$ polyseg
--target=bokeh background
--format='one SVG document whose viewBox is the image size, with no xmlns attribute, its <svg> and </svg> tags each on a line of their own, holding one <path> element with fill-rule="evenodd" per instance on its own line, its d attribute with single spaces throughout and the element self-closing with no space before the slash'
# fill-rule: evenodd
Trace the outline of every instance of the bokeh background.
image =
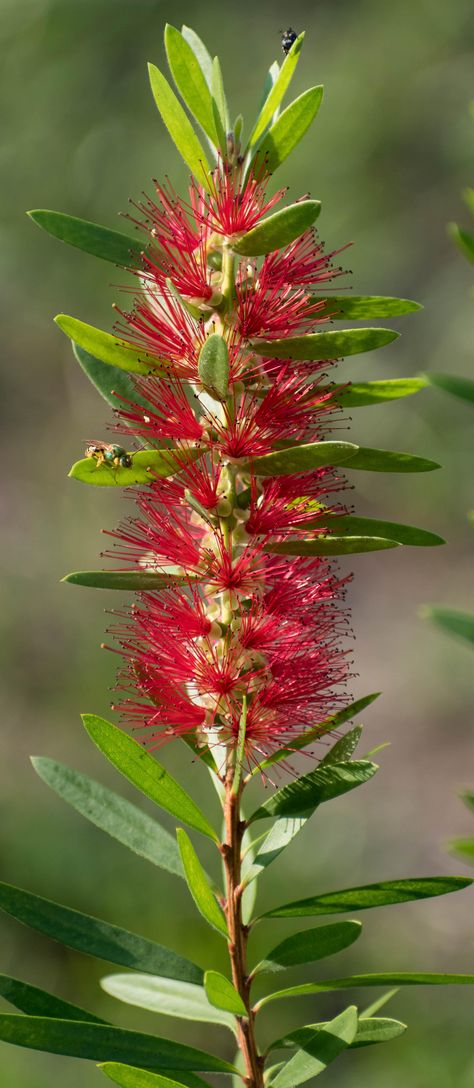
<svg viewBox="0 0 474 1088">
<path fill-rule="evenodd" d="M 398 294 L 423 301 L 423 312 L 397 322 L 403 336 L 383 352 L 347 361 L 347 378 L 398 377 L 428 369 L 470 374 L 473 352 L 472 272 L 446 237 L 446 220 L 463 220 L 462 187 L 473 182 L 472 82 L 474 37 L 471 0 L 319 0 L 315 2 L 180 0 L 0 0 L 3 192 L 0 207 L 2 294 L 2 477 L 5 571 L 0 614 L 4 687 L 1 735 L 1 877 L 174 946 L 206 966 L 223 967 L 221 946 L 197 916 L 184 884 L 142 862 L 80 819 L 35 777 L 28 756 L 43 753 L 78 767 L 130 796 L 81 731 L 79 711 L 107 713 L 116 662 L 99 648 L 115 597 L 59 585 L 63 572 L 97 566 L 101 527 L 112 527 L 124 509 L 122 495 L 94 491 L 67 479 L 67 469 L 82 453 L 85 440 L 106 436 L 107 410 L 74 362 L 67 342 L 49 318 L 64 311 L 106 328 L 112 325 L 110 305 L 124 276 L 110 266 L 52 241 L 24 217 L 27 208 L 52 207 L 114 226 L 128 199 L 166 173 L 182 189 L 187 176 L 160 122 L 147 85 L 145 61 L 164 65 L 162 34 L 165 21 L 191 24 L 222 58 L 233 111 L 253 118 L 267 66 L 279 55 L 279 27 L 307 28 L 306 45 L 291 92 L 323 81 L 327 92 L 317 123 L 282 172 L 293 199 L 308 190 L 323 202 L 320 229 L 330 248 L 354 240 L 346 259 L 356 293 Z M 356 637 L 354 695 L 380 689 L 384 694 L 364 716 L 367 748 L 390 739 L 374 783 L 326 807 L 262 881 L 262 904 L 323 890 L 398 876 L 469 872 L 444 851 L 447 836 L 473 832 L 469 817 L 455 793 L 472 783 L 472 658 L 463 644 L 447 640 L 418 616 L 420 603 L 434 601 L 468 608 L 470 532 L 465 513 L 473 505 L 470 407 L 433 390 L 391 405 L 354 411 L 352 436 L 365 444 L 410 450 L 442 461 L 442 471 L 413 478 L 356 473 L 358 511 L 422 525 L 446 535 L 448 546 L 356 558 L 352 600 Z M 409 1021 L 409 1030 L 400 1041 L 343 1056 L 326 1074 L 327 1087 L 467 1088 L 473 1084 L 472 990 L 410 990 L 396 996 L 386 1013 Z M 443 899 L 363 915 L 364 935 L 327 973 L 391 969 L 474 970 L 472 895 L 465 893 Z M 3 917 L 0 967 L 124 1024 L 232 1053 L 225 1032 L 129 1010 L 102 993 L 97 980 L 114 969 L 61 947 Z M 16 1088 L 99 1086 L 104 1077 L 91 1065 L 1 1046 L 1 1083 Z M 335 1013 L 348 1002 L 345 994 L 272 1006 L 262 1027 L 266 1040 L 290 1026 Z M 204 768 L 193 765 L 177 744 L 164 752 L 164 761 L 215 816 L 216 802 Z M 289 930 L 286 923 L 273 922 L 274 930 L 254 937 L 256 954 Z M 361 1008 L 379 992 L 361 992 Z"/>
</svg>

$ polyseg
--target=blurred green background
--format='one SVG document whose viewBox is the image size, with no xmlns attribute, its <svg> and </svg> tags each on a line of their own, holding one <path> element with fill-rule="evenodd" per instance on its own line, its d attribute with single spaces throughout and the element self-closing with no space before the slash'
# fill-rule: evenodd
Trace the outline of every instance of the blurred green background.
<svg viewBox="0 0 474 1088">
<path fill-rule="evenodd" d="M 280 175 L 294 199 L 307 190 L 324 203 L 319 227 L 330 248 L 355 240 L 345 259 L 356 293 L 398 294 L 423 301 L 424 311 L 397 323 L 404 336 L 387 350 L 345 363 L 346 378 L 398 377 L 430 368 L 469 375 L 472 366 L 473 314 L 469 293 L 472 272 L 446 237 L 446 220 L 464 218 L 460 189 L 473 181 L 471 100 L 474 41 L 471 0 L 325 0 L 309 3 L 128 0 L 0 0 L 3 195 L 0 210 L 4 366 L 1 375 L 3 488 L 6 569 L 1 603 L 3 694 L 0 844 L 2 878 L 168 943 L 206 966 L 223 967 L 221 944 L 196 916 L 184 884 L 153 869 L 86 824 L 46 789 L 30 768 L 29 754 L 46 754 L 76 766 L 127 794 L 127 788 L 92 748 L 80 726 L 79 711 L 107 712 L 116 661 L 98 649 L 114 598 L 58 584 L 66 570 L 98 566 L 102 527 L 112 527 L 123 510 L 122 498 L 70 482 L 65 474 L 88 440 L 106 435 L 107 410 L 75 364 L 66 341 L 49 319 L 60 310 L 109 328 L 121 274 L 110 266 L 52 241 L 24 217 L 27 208 L 52 207 L 114 226 L 127 201 L 166 173 L 183 190 L 187 176 L 161 124 L 148 89 L 145 61 L 164 65 L 162 34 L 165 21 L 191 24 L 222 59 L 233 112 L 253 118 L 267 66 L 280 56 L 278 28 L 307 29 L 307 40 L 292 91 L 323 81 L 327 92 L 317 123 Z M 469 871 L 443 852 L 445 836 L 471 833 L 470 818 L 455 793 L 473 783 L 469 650 L 437 632 L 416 616 L 419 603 L 435 600 L 468 609 L 470 532 L 465 513 L 473 503 L 469 406 L 433 390 L 394 404 L 354 411 L 353 440 L 418 453 L 442 461 L 443 471 L 414 478 L 356 474 L 358 511 L 426 526 L 446 535 L 448 547 L 357 558 L 353 596 L 355 695 L 381 689 L 383 696 L 365 715 L 367 747 L 390 739 L 375 782 L 324 809 L 262 881 L 262 904 L 376 879 Z M 410 1023 L 402 1040 L 344 1056 L 325 1076 L 328 1087 L 467 1088 L 473 1084 L 472 990 L 422 990 L 400 993 L 386 1011 Z M 363 939 L 320 974 L 389 969 L 474 970 L 472 896 L 464 893 L 444 899 L 365 914 Z M 127 1026 L 141 1027 L 232 1055 L 225 1032 L 128 1010 L 100 992 L 98 978 L 114 969 L 69 951 L 3 918 L 0 969 L 38 984 Z M 11 1088 L 50 1088 L 66 1079 L 69 1088 L 100 1085 L 104 1077 L 92 1066 L 0 1045 L 1 1082 Z M 348 995 L 328 996 L 269 1010 L 261 1027 L 265 1038 L 343 1008 Z M 215 816 L 217 805 L 206 774 L 177 744 L 162 757 Z M 286 923 L 273 922 L 254 937 L 256 953 L 291 931 Z"/>
</svg>

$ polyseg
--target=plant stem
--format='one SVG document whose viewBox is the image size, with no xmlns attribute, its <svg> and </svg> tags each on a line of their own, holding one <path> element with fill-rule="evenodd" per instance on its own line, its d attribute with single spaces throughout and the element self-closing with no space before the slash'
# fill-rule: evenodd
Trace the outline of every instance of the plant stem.
<svg viewBox="0 0 474 1088">
<path fill-rule="evenodd" d="M 252 1009 L 250 998 L 251 985 L 247 969 L 247 952 L 248 928 L 243 922 L 242 915 L 241 855 L 242 841 L 246 824 L 241 818 L 241 808 L 242 782 L 234 789 L 234 768 L 229 767 L 226 778 L 225 817 L 226 840 L 222 847 L 226 878 L 226 915 L 229 934 L 229 954 L 231 963 L 233 983 L 247 1010 L 247 1017 L 237 1017 L 239 1047 L 243 1057 L 245 1068 L 244 1082 L 248 1088 L 263 1088 L 263 1075 L 264 1059 L 258 1052 L 255 1036 L 255 1014 Z"/>
</svg>

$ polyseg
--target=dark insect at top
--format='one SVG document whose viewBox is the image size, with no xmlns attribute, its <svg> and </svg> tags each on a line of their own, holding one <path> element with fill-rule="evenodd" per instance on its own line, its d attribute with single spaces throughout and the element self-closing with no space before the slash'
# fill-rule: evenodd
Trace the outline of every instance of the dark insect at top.
<svg viewBox="0 0 474 1088">
<path fill-rule="evenodd" d="M 293 44 L 296 40 L 298 36 L 294 30 L 290 27 L 285 31 L 281 33 L 281 37 L 282 49 L 285 55 L 288 54 Z"/>
</svg>

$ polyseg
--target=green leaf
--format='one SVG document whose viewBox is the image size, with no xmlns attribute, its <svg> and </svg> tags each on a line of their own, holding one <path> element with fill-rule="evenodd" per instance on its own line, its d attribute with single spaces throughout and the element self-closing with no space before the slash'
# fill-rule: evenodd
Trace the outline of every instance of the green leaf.
<svg viewBox="0 0 474 1088">
<path fill-rule="evenodd" d="M 95 256 L 127 268 L 138 268 L 142 266 L 142 253 L 146 247 L 144 242 L 139 242 L 123 233 L 64 213 L 43 209 L 38 209 L 27 213 L 33 221 L 45 231 L 58 239 Z"/>
<path fill-rule="evenodd" d="M 399 334 L 391 330 L 379 328 L 367 328 L 307 334 L 295 337 L 268 341 L 253 339 L 250 342 L 255 352 L 264 357 L 291 358 L 296 360 L 315 361 L 336 359 L 381 348 L 398 338 Z"/>
<path fill-rule="evenodd" d="M 257 153 L 257 159 L 259 163 L 264 163 L 267 171 L 271 174 L 279 167 L 301 140 L 311 125 L 320 107 L 323 95 L 323 86 L 315 86 L 305 91 L 284 110 L 272 126 L 260 144 Z"/>
<path fill-rule="evenodd" d="M 66 907 L 22 889 L 0 882 L 0 908 L 24 924 L 73 949 L 115 964 L 200 984 L 203 976 L 200 968 L 171 950 L 152 941 L 99 919 Z"/>
<path fill-rule="evenodd" d="M 472 263 L 474 263 L 474 236 L 468 231 L 454 223 L 450 223 L 448 229 L 451 237 L 463 255 Z"/>
<path fill-rule="evenodd" d="M 174 1071 L 172 1079 L 167 1076 L 113 1062 L 101 1063 L 98 1067 L 111 1080 L 122 1088 L 181 1088 L 182 1084 L 189 1088 L 209 1088 L 208 1084 L 194 1074 Z"/>
<path fill-rule="evenodd" d="M 233 1017 L 215 1008 L 208 1000 L 204 987 L 179 981 L 172 980 L 157 976 L 127 973 L 128 974 L 114 974 L 101 979 L 101 986 L 105 992 L 124 1003 L 164 1015 L 202 1022 L 214 1022 L 235 1030 L 235 1022 Z"/>
<path fill-rule="evenodd" d="M 351 1049 L 386 1042 L 398 1037 L 406 1031 L 406 1025 L 400 1021 L 388 1018 L 371 1018 L 363 1016 L 359 1018 L 356 1036 L 350 1045 Z M 320 1022 L 296 1029 L 271 1045 L 270 1050 L 300 1047 L 312 1054 L 312 1041 L 315 1031 L 324 1030 L 327 1022 Z"/>
<path fill-rule="evenodd" d="M 82 719 L 88 734 L 99 749 L 121 774 L 157 805 L 191 827 L 217 842 L 218 836 L 205 816 L 192 799 L 163 766 L 120 728 L 95 715 L 85 714 Z"/>
<path fill-rule="evenodd" d="M 399 992 L 397 988 L 392 988 L 380 996 L 361 1012 L 361 1017 L 366 1018 L 370 1018 L 383 1007 Z"/>
<path fill-rule="evenodd" d="M 337 741 L 319 763 L 319 767 L 325 766 L 350 759 L 356 749 L 362 734 L 362 726 L 357 725 Z"/>
<path fill-rule="evenodd" d="M 364 553 L 394 548 L 398 546 L 398 542 L 387 538 L 363 536 L 335 536 L 319 536 L 315 539 L 296 539 L 274 544 L 269 543 L 264 547 L 265 552 L 288 555 L 327 556 Z"/>
<path fill-rule="evenodd" d="M 410 454 L 397 451 L 375 449 L 359 446 L 355 454 L 347 463 L 348 468 L 367 471 L 388 472 L 397 472 L 406 473 L 432 471 L 441 467 L 437 462 Z"/>
<path fill-rule="evenodd" d="M 219 401 L 225 401 L 227 395 L 230 369 L 229 364 L 229 357 L 227 344 L 221 335 L 214 333 L 207 338 L 202 347 L 199 354 L 198 371 L 201 382 L 207 391 Z"/>
<path fill-rule="evenodd" d="M 474 985 L 474 975 L 401 972 L 391 972 L 387 973 L 364 974 L 297 985 L 268 995 L 261 999 L 254 1008 L 258 1011 L 272 1001 L 288 997 L 305 996 L 316 993 L 331 992 L 336 990 L 349 988 L 393 985 L 397 986 L 426 985 Z"/>
<path fill-rule="evenodd" d="M 225 92 L 221 67 L 218 56 L 213 58 L 212 71 L 212 94 L 213 114 L 215 126 L 218 136 L 218 140 L 223 158 L 227 158 L 227 148 L 226 137 L 230 127 L 228 107 Z"/>
<path fill-rule="evenodd" d="M 297 37 L 283 63 L 264 103 L 250 137 L 249 146 L 254 146 L 272 121 L 274 114 L 281 102 L 288 88 L 298 62 L 304 39 L 304 32 Z"/>
<path fill-rule="evenodd" d="M 265 913 L 262 917 L 298 917 L 323 915 L 356 911 L 381 906 L 419 900 L 458 891 L 470 885 L 472 881 L 466 877 L 440 877 L 406 879 L 386 881 L 324 894 L 289 903 Z"/>
<path fill-rule="evenodd" d="M 174 1041 L 137 1032 L 105 1025 L 39 1017 L 29 1017 L 12 1014 L 2 1014 L 0 1018 L 0 1039 L 13 1044 L 31 1049 L 72 1056 L 101 1062 L 117 1060 L 133 1065 L 153 1069 L 178 1069 L 230 1073 L 234 1072 L 234 1067 L 221 1059 Z"/>
<path fill-rule="evenodd" d="M 192 896 L 199 911 L 211 927 L 226 938 L 228 937 L 227 925 L 222 911 L 209 884 L 207 877 L 196 852 L 187 834 L 180 827 L 177 831 L 177 837 L 186 879 Z"/>
<path fill-rule="evenodd" d="M 356 534 L 371 533 L 375 536 L 388 539 L 404 545 L 417 546 L 437 546 L 445 543 L 444 539 L 438 535 L 427 530 L 394 522 L 349 515 L 340 516 L 331 515 L 327 523 L 327 528 L 345 531 L 352 536 Z M 321 525 L 321 519 L 315 519 L 314 525 L 306 523 L 307 528 L 316 528 Z"/>
<path fill-rule="evenodd" d="M 173 451 L 168 449 L 156 450 L 140 450 L 131 454 L 132 460 L 132 466 L 128 468 L 124 467 L 115 467 L 106 463 L 98 464 L 94 457 L 86 457 L 74 463 L 69 472 L 68 476 L 93 486 L 120 487 L 129 486 L 140 483 L 150 483 L 157 477 L 168 477 L 180 472 L 186 464 L 193 462 L 202 456 L 203 449 L 190 449 Z"/>
<path fill-rule="evenodd" d="M 268 867 L 282 852 L 289 845 L 304 826 L 309 817 L 299 818 L 285 818 L 277 819 L 264 841 L 256 855 L 252 866 L 246 876 L 245 880 L 248 884 L 259 876 L 262 870 Z"/>
<path fill-rule="evenodd" d="M 95 357 L 103 362 L 131 373 L 147 375 L 152 372 L 159 373 L 163 361 L 152 356 L 143 349 L 134 346 L 114 335 L 105 332 L 67 315 L 59 314 L 54 320 L 59 327 L 70 339 Z"/>
<path fill-rule="evenodd" d="M 155 65 L 148 64 L 149 76 L 154 99 L 163 121 L 178 151 L 187 165 L 198 181 L 206 190 L 210 192 L 209 166 L 205 152 L 183 108 L 163 75 Z"/>
<path fill-rule="evenodd" d="M 251 974 L 256 974 L 265 971 L 278 971 L 296 965 L 314 962 L 334 954 L 348 947 L 356 941 L 361 934 L 362 927 L 359 921 L 347 921 L 309 929 L 286 938 L 268 953 L 264 960 L 259 963 Z"/>
<path fill-rule="evenodd" d="M 324 299 L 325 305 L 317 317 L 327 316 L 337 320 L 343 317 L 352 320 L 369 319 L 373 318 L 380 319 L 408 314 L 422 309 L 422 305 L 414 301 L 392 297 L 374 296 L 349 296 L 334 295 Z M 313 302 L 320 300 L 320 296 L 314 296 Z"/>
<path fill-rule="evenodd" d="M 126 372 L 109 364 L 104 363 L 73 342 L 73 352 L 83 371 L 101 395 L 112 408 L 116 410 L 122 407 L 122 398 L 149 410 L 149 403 L 136 391 L 134 382 Z"/>
<path fill-rule="evenodd" d="M 0 996 L 22 1012 L 31 1015 L 36 1015 L 61 1019 L 68 1019 L 99 1023 L 106 1023 L 102 1019 L 83 1009 L 43 990 L 5 974 L 0 974 Z"/>
<path fill-rule="evenodd" d="M 66 802 L 93 824 L 145 859 L 177 876 L 184 877 L 179 851 L 174 838 L 158 823 L 131 803 L 89 777 L 53 760 L 42 757 L 32 757 L 33 767 L 42 780 L 49 786 Z"/>
<path fill-rule="evenodd" d="M 350 408 L 366 406 L 393 400 L 417 393 L 427 386 L 427 381 L 423 378 L 407 378 L 405 379 L 393 379 L 354 383 L 342 388 L 340 392 L 335 392 L 335 399 L 340 406 Z"/>
<path fill-rule="evenodd" d="M 217 145 L 217 138 L 213 115 L 211 94 L 204 74 L 198 59 L 189 41 L 173 26 L 166 24 L 164 38 L 168 63 L 176 86 L 186 104 L 195 118 L 213 143 Z"/>
<path fill-rule="evenodd" d="M 238 254 L 246 256 L 257 256 L 269 253 L 284 247 L 297 238 L 311 226 L 320 213 L 321 205 L 319 201 L 311 200 L 304 200 L 282 209 L 263 220 L 238 240 L 232 242 L 232 247 Z"/>
<path fill-rule="evenodd" d="M 467 791 L 462 791 L 460 795 L 461 799 L 470 811 L 474 812 L 474 793 Z"/>
<path fill-rule="evenodd" d="M 195 31 L 191 28 L 184 25 L 182 27 L 182 36 L 191 47 L 199 63 L 209 88 L 211 88 L 212 78 L 212 59 L 205 45 Z"/>
<path fill-rule="evenodd" d="M 431 605 L 429 606 L 422 606 L 421 614 L 425 618 L 429 619 L 438 627 L 444 631 L 461 638 L 470 643 L 474 643 L 474 614 L 459 611 L 437 605 Z"/>
<path fill-rule="evenodd" d="M 369 780 L 377 771 L 377 766 L 366 760 L 344 762 L 321 768 L 315 770 L 283 787 L 254 812 L 249 820 L 249 824 L 256 820 L 271 817 L 283 817 L 287 818 L 306 817 L 314 811 L 321 803 L 335 798 L 353 789 Z"/>
<path fill-rule="evenodd" d="M 462 857 L 464 861 L 470 864 L 474 864 L 474 838 L 458 838 L 448 842 L 447 847 L 450 852 L 455 853 Z"/>
<path fill-rule="evenodd" d="M 241 1016 L 245 1017 L 249 1014 L 239 994 L 231 982 L 224 976 L 216 971 L 210 970 L 205 973 L 204 982 L 207 997 L 210 1003 L 218 1009 L 227 1011 L 235 1016 Z"/>
<path fill-rule="evenodd" d="M 250 774 L 254 775 L 260 773 L 268 767 L 281 760 L 292 756 L 294 752 L 302 749 L 317 740 L 323 735 L 336 729 L 350 720 L 370 705 L 379 697 L 380 693 L 373 693 L 358 700 L 326 719 L 322 723 L 292 739 L 290 743 L 275 752 L 255 767 Z"/>
<path fill-rule="evenodd" d="M 470 403 L 474 403 L 474 381 L 468 378 L 447 374 L 428 372 L 422 376 L 428 384 L 444 391 L 458 398 L 466 401 Z"/>
<path fill-rule="evenodd" d="M 356 1036 L 358 1019 L 356 1006 L 350 1006 L 332 1020 L 314 1031 L 308 1045 L 312 1049 L 299 1050 L 277 1075 L 273 1082 L 273 1088 L 291 1088 L 312 1078 L 323 1072 L 332 1061 L 352 1043 Z"/>
<path fill-rule="evenodd" d="M 145 571 L 82 571 L 69 573 L 61 581 L 80 586 L 110 590 L 129 591 L 137 592 L 146 591 L 150 592 L 159 590 L 164 588 L 185 585 L 196 580 L 193 576 L 184 576 L 169 574 L 157 574 Z"/>
<path fill-rule="evenodd" d="M 320 466 L 346 464 L 358 453 L 359 447 L 353 443 L 334 441 L 323 441 L 319 442 L 297 445 L 260 456 L 254 457 L 249 463 L 242 466 L 243 471 L 250 471 L 259 476 L 266 476 L 289 475 L 312 471 Z"/>
</svg>

